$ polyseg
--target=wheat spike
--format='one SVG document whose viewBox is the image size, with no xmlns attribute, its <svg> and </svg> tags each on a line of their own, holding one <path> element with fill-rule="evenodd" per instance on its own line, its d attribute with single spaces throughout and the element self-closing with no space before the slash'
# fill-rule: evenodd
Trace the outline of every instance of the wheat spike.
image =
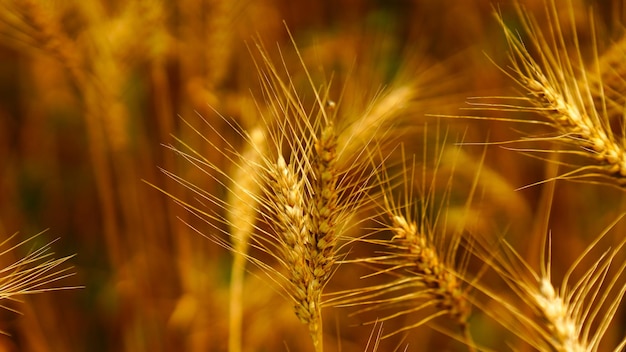
<svg viewBox="0 0 626 352">
<path fill-rule="evenodd" d="M 337 237 L 338 199 L 337 184 L 338 176 L 336 167 L 337 157 L 337 140 L 333 124 L 329 124 L 323 130 L 320 137 L 315 142 L 315 148 L 316 154 L 311 166 L 313 174 L 311 204 L 309 210 L 310 217 L 308 250 L 311 256 L 309 265 L 312 267 L 314 276 L 322 288 L 330 276 L 332 266 L 335 260 L 335 249 L 337 245 Z"/>
<path fill-rule="evenodd" d="M 471 311 L 471 305 L 467 297 L 466 254 L 460 250 L 466 220 L 461 220 L 455 225 L 447 222 L 447 211 L 454 209 L 450 201 L 454 169 L 447 175 L 440 169 L 443 155 L 454 158 L 454 153 L 448 151 L 448 147 L 437 138 L 434 156 L 429 155 L 423 165 L 420 173 L 405 167 L 401 173 L 400 187 L 405 188 L 402 200 L 395 200 L 391 179 L 385 170 L 379 171 L 380 183 L 384 185 L 381 208 L 383 229 L 390 232 L 391 239 L 375 240 L 365 239 L 362 240 L 382 246 L 383 250 L 376 256 L 347 260 L 348 263 L 365 263 L 379 269 L 369 276 L 391 275 L 394 279 L 385 283 L 335 293 L 330 302 L 339 306 L 353 306 L 360 307 L 357 313 L 372 311 L 386 312 L 377 319 L 381 322 L 418 313 L 423 314 L 418 321 L 406 323 L 401 329 L 385 334 L 384 338 L 430 323 L 438 317 L 446 316 L 459 327 L 462 336 L 456 337 L 472 351 L 475 347 L 470 335 L 468 319 Z M 466 214 L 470 209 L 478 177 L 474 175 L 473 183 L 463 207 Z M 413 191 L 414 180 L 418 180 L 419 193 L 414 196 Z M 424 156 L 428 155 L 427 148 L 428 138 L 424 138 Z M 444 162 L 454 164 L 454 160 Z"/>
<path fill-rule="evenodd" d="M 545 6 L 548 19 L 548 29 L 543 31 L 531 15 L 518 4 L 517 10 L 525 33 L 528 37 L 528 43 L 524 43 L 518 34 L 507 25 L 500 14 L 495 15 L 504 31 L 509 50 L 510 69 L 502 69 L 525 92 L 523 96 L 475 98 L 471 100 L 472 109 L 497 111 L 511 114 L 505 117 L 487 117 L 465 116 L 471 118 L 498 120 L 533 125 L 547 126 L 552 132 L 548 134 L 529 135 L 519 140 L 504 143 L 530 145 L 511 148 L 543 159 L 542 154 L 553 154 L 561 157 L 560 164 L 569 166 L 571 170 L 554 178 L 623 185 L 626 174 L 626 150 L 624 140 L 613 132 L 607 112 L 607 102 L 597 87 L 601 85 L 600 67 L 597 63 L 598 52 L 593 52 L 595 59 L 594 76 L 587 71 L 576 32 L 577 28 L 572 27 L 573 37 L 568 41 L 563 34 L 564 30 L 558 20 L 560 11 L 567 11 L 573 23 L 574 16 L 571 1 L 566 6 L 558 8 L 554 0 L 546 0 Z M 513 114 L 518 113 L 536 113 L 542 119 L 520 118 Z M 491 99 L 496 102 L 482 103 L 483 99 Z M 551 142 L 548 148 L 545 142 Z M 591 31 L 595 35 L 593 25 Z"/>
<path fill-rule="evenodd" d="M 293 286 L 292 295 L 296 304 L 295 308 L 296 314 L 303 323 L 314 324 L 319 320 L 318 313 L 319 297 L 312 297 L 312 276 L 305 259 L 308 237 L 305 214 L 305 207 L 302 184 L 291 168 L 286 163 L 283 157 L 279 156 L 278 160 L 268 172 L 268 186 L 265 190 L 269 202 L 266 206 L 267 211 L 271 212 L 268 222 L 272 225 L 279 239 L 280 250 L 277 254 L 284 262 L 289 271 L 289 280 Z"/>
<path fill-rule="evenodd" d="M 576 77 L 583 73 L 577 74 L 583 67 L 582 58 L 577 62 L 571 59 L 564 53 L 565 47 L 552 49 L 542 36 L 536 26 L 527 16 L 523 16 L 525 25 L 533 43 L 540 51 L 542 66 L 532 58 L 524 46 L 510 30 L 505 29 L 507 39 L 512 51 L 511 60 L 519 81 L 531 95 L 531 101 L 543 115 L 547 117 L 549 122 L 559 133 L 558 138 L 576 146 L 600 162 L 600 166 L 607 174 L 622 177 L 626 176 L 626 154 L 622 144 L 615 139 L 601 107 L 595 105 L 591 96 L 589 84 L 583 75 L 581 83 L 576 81 Z M 555 19 L 552 30 L 556 33 L 558 43 L 563 43 L 561 30 Z M 557 11 L 555 4 L 551 2 L 549 12 L 556 17 Z M 579 52 L 578 44 L 575 38 L 574 47 Z"/>
<path fill-rule="evenodd" d="M 226 186 L 230 195 L 226 201 L 177 175 L 163 169 L 162 171 L 206 201 L 223 209 L 226 215 L 218 214 L 206 210 L 201 206 L 182 201 L 171 195 L 180 204 L 228 236 L 238 236 L 241 232 L 250 233 L 248 244 L 252 249 L 262 251 L 273 257 L 276 263 L 272 265 L 248 253 L 244 246 L 236 245 L 246 239 L 234 238 L 231 245 L 217 236 L 205 235 L 249 260 L 266 274 L 294 304 L 295 313 L 302 322 L 308 325 L 316 351 L 323 351 L 322 293 L 333 273 L 340 246 L 339 239 L 347 227 L 344 223 L 365 200 L 364 196 L 370 189 L 371 168 L 369 162 L 363 162 L 362 153 L 352 158 L 353 164 L 339 170 L 338 132 L 334 119 L 329 113 L 335 104 L 327 104 L 329 85 L 317 88 L 303 63 L 303 68 L 315 97 L 311 107 L 307 107 L 287 73 L 287 79 L 279 72 L 261 43 L 257 42 L 257 48 L 262 60 L 256 61 L 264 97 L 264 104 L 258 102 L 263 138 L 256 138 L 257 133 L 238 132 L 254 153 L 241 153 L 224 138 L 222 142 L 229 146 L 226 151 L 220 150 L 214 142 L 203 138 L 246 175 L 234 176 L 179 139 L 180 147 L 169 147 L 215 180 Z M 257 208 L 241 217 L 240 210 L 251 206 Z M 224 118 L 237 131 L 240 127 Z M 229 225 L 230 231 L 223 230 L 220 225 Z M 249 219 L 249 214 L 255 214 L 256 219 Z M 190 123 L 186 124 L 199 133 Z"/>
<path fill-rule="evenodd" d="M 617 247 L 606 251 L 587 268 L 581 268 L 581 263 L 608 233 L 622 218 L 623 218 L 623 214 L 611 224 L 588 246 L 567 271 L 559 286 L 555 286 L 552 276 L 551 253 L 551 242 L 548 235 L 544 235 L 544 246 L 546 253 L 541 259 L 540 271 L 536 271 L 510 244 L 502 239 L 500 248 L 486 249 L 486 246 L 477 246 L 473 249 L 481 248 L 481 252 L 476 252 L 507 284 L 522 302 L 516 302 L 503 294 L 502 289 L 474 283 L 475 288 L 486 294 L 492 305 L 484 310 L 487 314 L 491 314 L 496 321 L 538 350 L 543 351 L 577 352 L 582 351 L 598 351 L 601 343 L 614 317 L 626 291 L 626 286 L 620 283 L 626 264 L 621 264 L 609 277 L 609 270 L 615 258 L 626 242 L 622 240 Z M 535 317 L 531 316 L 521 308 L 525 305 L 532 308 Z M 619 351 L 625 346 L 626 340 L 622 340 L 614 350 Z M 571 275 L 582 270 L 580 278 L 574 281 Z"/>
<path fill-rule="evenodd" d="M 447 311 L 449 315 L 461 325 L 466 324 L 467 317 L 469 316 L 469 307 L 466 300 L 463 298 L 464 293 L 461 286 L 461 282 L 457 276 L 455 270 L 447 267 L 438 256 L 436 248 L 428 242 L 427 238 L 417 232 L 417 228 L 415 223 L 409 224 L 404 217 L 395 215 L 392 220 L 391 230 L 396 234 L 395 239 L 405 243 L 405 245 L 410 255 L 414 256 L 417 275 L 421 275 L 427 288 L 433 289 L 434 299 L 440 302 L 437 306 L 441 309 Z"/>
</svg>

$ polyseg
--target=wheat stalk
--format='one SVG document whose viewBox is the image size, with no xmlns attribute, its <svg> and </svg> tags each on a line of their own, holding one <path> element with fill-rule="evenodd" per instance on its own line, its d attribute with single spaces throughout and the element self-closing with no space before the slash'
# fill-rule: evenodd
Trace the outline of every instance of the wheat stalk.
<svg viewBox="0 0 626 352">
<path fill-rule="evenodd" d="M 265 134 L 262 126 L 257 125 L 250 134 L 250 144 L 241 157 L 248 162 L 243 165 L 238 165 L 233 168 L 233 180 L 238 180 L 229 186 L 234 192 L 229 192 L 227 202 L 230 210 L 227 214 L 227 222 L 230 227 L 230 233 L 232 237 L 233 249 L 233 259 L 231 275 L 229 322 L 229 351 L 234 352 L 241 351 L 242 328 L 244 276 L 250 238 L 254 230 L 257 214 L 257 199 L 261 190 L 254 176 L 260 171 L 260 164 L 265 143 Z"/>
<path fill-rule="evenodd" d="M 220 152 L 239 169 L 248 173 L 237 178 L 179 139 L 180 147 L 168 146 L 173 150 L 214 179 L 225 185 L 231 196 L 225 201 L 171 172 L 164 170 L 166 174 L 204 199 L 224 210 L 226 216 L 219 215 L 169 195 L 194 214 L 209 222 L 217 222 L 215 228 L 223 232 L 219 224 L 229 225 L 230 229 L 225 235 L 234 236 L 251 228 L 248 245 L 255 250 L 260 250 L 274 257 L 277 265 L 273 266 L 251 255 L 239 242 L 246 242 L 246 238 L 234 238 L 231 245 L 214 236 L 207 236 L 235 252 L 238 257 L 245 257 L 267 274 L 294 303 L 295 312 L 299 319 L 308 325 L 316 351 L 323 351 L 322 292 L 332 275 L 340 246 L 339 242 L 340 234 L 346 230 L 345 222 L 364 200 L 363 196 L 369 189 L 368 163 L 358 162 L 359 156 L 350 156 L 356 162 L 339 172 L 338 162 L 340 158 L 337 131 L 331 114 L 334 104 L 327 105 L 329 85 L 321 89 L 317 88 L 309 75 L 307 80 L 315 96 L 312 108 L 306 108 L 292 82 L 283 78 L 270 59 L 261 43 L 257 41 L 257 48 L 262 60 L 256 62 L 266 105 L 258 110 L 270 116 L 262 116 L 262 139 L 246 132 L 238 132 L 253 153 L 240 153 L 223 137 L 229 148 Z M 245 208 L 256 207 L 256 211 L 250 209 L 245 214 L 255 214 L 256 219 L 240 216 L 241 203 L 246 203 Z M 204 139 L 218 151 L 217 143 Z M 232 122 L 229 122 L 235 130 L 242 130 Z M 200 132 L 188 123 L 196 132 Z"/>
</svg>

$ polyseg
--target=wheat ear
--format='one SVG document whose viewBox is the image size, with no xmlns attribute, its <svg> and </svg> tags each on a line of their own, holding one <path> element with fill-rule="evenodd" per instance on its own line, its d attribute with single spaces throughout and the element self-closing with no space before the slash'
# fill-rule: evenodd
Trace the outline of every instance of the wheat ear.
<svg viewBox="0 0 626 352">
<path fill-rule="evenodd" d="M 544 36 L 540 27 L 531 16 L 518 5 L 517 9 L 530 46 L 535 50 L 533 55 L 516 33 L 507 26 L 501 15 L 495 15 L 504 31 L 509 48 L 510 70 L 502 69 L 525 92 L 524 96 L 475 98 L 471 100 L 472 109 L 492 110 L 511 114 L 503 118 L 466 116 L 472 118 L 508 121 L 536 126 L 542 124 L 553 131 L 547 135 L 530 135 L 516 141 L 508 141 L 507 144 L 518 143 L 531 144 L 531 147 L 517 147 L 513 149 L 540 157 L 549 153 L 561 156 L 559 163 L 570 166 L 571 170 L 554 178 L 615 184 L 622 185 L 626 176 L 626 152 L 624 139 L 616 135 L 611 128 L 604 95 L 597 91 L 601 77 L 599 65 L 593 66 L 597 74 L 591 76 L 586 67 L 576 33 L 577 28 L 572 28 L 573 38 L 568 43 L 558 20 L 560 11 L 568 11 L 573 24 L 574 15 L 571 2 L 558 9 L 554 0 L 546 0 L 546 13 L 548 17 L 548 37 Z M 517 112 L 526 113 L 531 112 L 540 115 L 541 119 L 519 118 L 512 114 Z M 495 102 L 483 103 L 482 99 L 490 99 Z M 545 146 L 545 142 L 552 142 L 550 147 Z M 593 26 L 590 31 L 595 35 Z M 596 58 L 599 54 L 592 52 Z"/>
<path fill-rule="evenodd" d="M 396 278 L 386 283 L 336 293 L 332 304 L 361 307 L 356 313 L 371 311 L 387 312 L 376 320 L 382 322 L 416 313 L 422 313 L 424 317 L 382 337 L 385 338 L 426 324 L 441 316 L 446 316 L 459 327 L 463 336 L 459 337 L 472 351 L 475 347 L 469 331 L 468 319 L 472 308 L 467 297 L 468 285 L 464 284 L 466 277 L 466 254 L 460 250 L 465 223 L 461 220 L 455 227 L 447 222 L 447 211 L 453 208 L 450 200 L 454 170 L 449 170 L 447 181 L 440 167 L 443 162 L 442 156 L 453 157 L 454 153 L 449 153 L 447 146 L 442 148 L 438 136 L 433 160 L 425 161 L 420 173 L 405 167 L 401 174 L 404 197 L 401 201 L 394 198 L 394 189 L 386 170 L 379 171 L 380 182 L 384 187 L 380 209 L 386 220 L 381 220 L 384 230 L 390 231 L 391 239 L 371 240 L 366 238 L 362 240 L 384 247 L 380 255 L 346 261 L 350 263 L 366 263 L 380 269 L 369 276 L 391 274 Z M 465 212 L 469 211 L 478 178 L 476 175 L 464 206 Z M 414 180 L 418 180 L 419 194 L 414 196 Z M 426 159 L 426 148 L 428 138 L 424 138 L 424 154 Z"/>
<path fill-rule="evenodd" d="M 312 189 L 312 198 L 310 207 L 309 248 L 312 269 L 315 279 L 322 285 L 326 282 L 330 274 L 330 269 L 335 260 L 334 251 L 337 244 L 337 223 L 338 197 L 337 186 L 338 174 L 336 166 L 337 158 L 337 141 L 334 126 L 330 124 L 323 129 L 320 137 L 315 141 L 315 148 L 316 154 L 311 165 L 313 174 Z"/>
<path fill-rule="evenodd" d="M 621 241 L 616 248 L 605 251 L 596 261 L 586 268 L 581 268 L 582 262 L 624 215 L 623 214 L 611 224 L 587 247 L 566 272 L 559 286 L 555 286 L 551 273 L 551 242 L 547 233 L 544 237 L 545 254 L 541 258 L 540 272 L 535 271 L 510 244 L 503 240 L 498 250 L 482 248 L 481 252 L 476 252 L 509 286 L 522 302 L 515 302 L 502 294 L 502 289 L 489 288 L 475 283 L 474 287 L 488 296 L 492 303 L 483 311 L 493 316 L 496 321 L 540 351 L 560 351 L 565 352 L 598 351 L 602 340 L 611 324 L 626 292 L 626 286 L 620 283 L 626 264 L 621 264 L 609 277 L 609 270 L 614 260 L 625 244 L 626 240 Z M 536 317 L 530 316 L 519 307 L 529 306 Z M 621 351 L 626 344 L 625 338 L 613 351 Z M 582 270 L 579 280 L 571 279 L 575 272 Z"/>
<path fill-rule="evenodd" d="M 335 103 L 327 104 L 330 85 L 317 88 L 296 46 L 296 50 L 302 69 L 315 98 L 311 109 L 305 109 L 299 93 L 294 90 L 294 85 L 288 72 L 289 80 L 284 80 L 273 65 L 264 47 L 258 43 L 258 48 L 263 60 L 259 66 L 266 96 L 270 97 L 270 108 L 278 122 L 278 129 L 270 133 L 278 150 L 276 162 L 269 163 L 267 167 L 268 172 L 266 194 L 268 200 L 263 201 L 264 213 L 281 247 L 276 256 L 286 268 L 289 273 L 288 293 L 294 301 L 296 314 L 308 326 L 316 351 L 323 351 L 322 292 L 334 273 L 338 254 L 341 248 L 339 242 L 340 236 L 347 228 L 343 224 L 363 202 L 365 193 L 370 189 L 369 181 L 373 174 L 367 174 L 368 164 L 361 161 L 362 151 L 356 157 L 352 156 L 353 164 L 339 170 L 340 161 L 347 146 L 339 144 L 340 134 L 336 126 L 335 114 L 339 106 Z M 283 156 L 288 151 L 291 155 L 288 164 Z"/>
<path fill-rule="evenodd" d="M 176 140 L 182 147 L 168 146 L 202 172 L 225 187 L 230 196 L 226 200 L 167 170 L 163 170 L 167 175 L 196 194 L 198 198 L 220 208 L 224 213 L 207 209 L 201 204 L 193 204 L 166 193 L 185 208 L 226 236 L 236 236 L 240 233 L 250 234 L 247 245 L 254 249 L 251 254 L 243 247 L 237 247 L 238 238 L 230 243 L 213 234 L 202 234 L 228 249 L 237 252 L 236 256 L 245 258 L 266 274 L 293 303 L 297 317 L 308 326 L 316 351 L 323 351 L 322 293 L 334 273 L 338 256 L 344 244 L 340 239 L 349 226 L 348 221 L 367 199 L 365 195 L 371 190 L 370 182 L 374 177 L 372 166 L 364 156 L 373 137 L 372 132 L 366 129 L 337 128 L 340 103 L 330 103 L 330 83 L 316 86 L 296 46 L 296 53 L 309 88 L 314 98 L 312 102 L 305 101 L 284 61 L 276 67 L 261 41 L 257 41 L 253 59 L 258 71 L 263 100 L 256 99 L 261 121 L 262 145 L 256 142 L 256 133 L 248 133 L 233 122 L 224 119 L 255 153 L 240 152 L 220 133 L 221 142 L 211 141 L 189 123 L 185 122 L 217 152 L 221 154 L 239 170 L 250 174 L 240 177 L 219 166 L 180 139 Z M 255 257 L 259 250 L 273 259 Z M 249 209 L 246 216 L 240 216 L 239 209 Z M 375 121 L 369 120 L 365 122 L 379 128 Z M 202 118 L 215 133 L 215 128 Z M 352 119 L 346 119 L 351 123 L 360 123 Z M 218 148 L 220 142 L 228 148 Z M 354 153 L 355 144 L 361 147 Z"/>
<path fill-rule="evenodd" d="M 267 57 L 263 48 L 259 46 L 271 84 L 266 85 L 267 93 L 276 98 L 285 97 L 288 105 L 283 106 L 279 99 L 273 99 L 271 104 L 276 114 L 295 112 L 294 121 L 287 119 L 273 135 L 279 149 L 277 162 L 268 166 L 268 185 L 265 190 L 268 200 L 264 202 L 264 208 L 269 215 L 268 222 L 278 237 L 281 248 L 277 256 L 288 269 L 290 283 L 288 292 L 295 302 L 295 311 L 300 320 L 308 325 L 316 351 L 323 351 L 323 331 L 321 311 L 322 305 L 321 295 L 324 287 L 332 275 L 338 247 L 338 227 L 337 220 L 342 211 L 338 203 L 337 138 L 334 126 L 327 116 L 322 103 L 322 99 L 311 81 L 305 66 L 303 66 L 316 96 L 317 113 L 311 114 L 303 110 L 300 99 L 282 79 Z M 282 141 L 287 141 L 292 151 L 291 161 L 288 166 L 282 155 Z"/>
<path fill-rule="evenodd" d="M 269 223 L 273 225 L 273 230 L 278 234 L 279 252 L 274 254 L 283 261 L 285 266 L 288 270 L 288 279 L 291 287 L 288 291 L 295 303 L 294 310 L 300 321 L 308 325 L 315 346 L 321 345 L 321 289 L 317 284 L 311 269 L 311 255 L 308 246 L 310 245 L 309 230 L 307 225 L 306 208 L 303 192 L 303 182 L 293 171 L 293 165 L 287 165 L 283 157 L 279 156 L 278 160 L 268 172 L 268 185 L 266 192 L 271 206 L 266 207 L 271 214 Z"/>
<path fill-rule="evenodd" d="M 421 231 L 419 231 L 416 223 L 407 219 L 403 214 L 390 215 L 390 224 L 389 229 L 394 235 L 393 240 L 398 249 L 404 251 L 406 256 L 404 263 L 398 263 L 414 274 L 423 284 L 425 300 L 436 307 L 440 314 L 447 314 L 465 330 L 470 309 L 459 275 L 455 269 L 448 266 L 431 239 Z"/>
<path fill-rule="evenodd" d="M 531 101 L 544 115 L 556 130 L 560 132 L 560 137 L 572 142 L 604 165 L 607 173 L 620 177 L 626 176 L 626 154 L 622 143 L 618 143 L 610 128 L 608 119 L 602 115 L 601 107 L 594 104 L 588 82 L 583 75 L 581 83 L 575 81 L 576 74 L 575 70 L 581 70 L 583 66 L 582 59 L 577 63 L 578 69 L 565 53 L 558 53 L 550 47 L 539 33 L 535 25 L 528 18 L 525 22 L 534 44 L 539 48 L 544 68 L 531 58 L 529 53 L 517 38 L 506 28 L 507 40 L 513 53 L 512 60 L 514 70 L 518 75 L 519 80 L 531 95 Z M 554 19 L 553 29 L 558 37 L 556 39 L 563 43 L 561 28 Z M 550 13 L 554 16 L 558 15 L 555 4 L 551 2 Z M 579 52 L 577 40 L 574 40 L 575 50 Z"/>
</svg>

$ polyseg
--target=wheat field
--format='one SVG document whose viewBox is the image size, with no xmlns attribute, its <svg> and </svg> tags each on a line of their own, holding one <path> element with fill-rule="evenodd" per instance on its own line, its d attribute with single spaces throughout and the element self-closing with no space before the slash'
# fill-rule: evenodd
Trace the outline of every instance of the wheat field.
<svg viewBox="0 0 626 352">
<path fill-rule="evenodd" d="M 605 351 L 626 351 L 626 313 L 623 302 L 626 286 L 626 112 L 626 2 L 617 0 L 319 1 L 159 0 L 107 1 L 4 0 L 0 7 L 0 351 Z"/>
</svg>

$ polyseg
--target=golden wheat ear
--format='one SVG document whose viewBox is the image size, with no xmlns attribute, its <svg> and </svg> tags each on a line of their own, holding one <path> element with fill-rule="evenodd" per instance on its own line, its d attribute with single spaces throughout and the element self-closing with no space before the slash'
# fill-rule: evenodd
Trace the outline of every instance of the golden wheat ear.
<svg viewBox="0 0 626 352">
<path fill-rule="evenodd" d="M 498 117 L 464 116 L 470 118 L 504 121 L 527 125 L 533 129 L 520 139 L 499 143 L 521 152 L 542 159 L 555 161 L 568 167 L 568 171 L 554 178 L 623 186 L 626 182 L 626 151 L 623 131 L 613 131 L 607 113 L 607 103 L 602 95 L 600 67 L 597 63 L 598 53 L 592 48 L 593 61 L 588 62 L 578 38 L 574 11 L 571 1 L 559 5 L 553 0 L 546 0 L 545 9 L 548 26 L 544 29 L 519 4 L 517 9 L 523 28 L 524 42 L 521 35 L 510 28 L 498 12 L 496 17 L 503 29 L 509 49 L 509 66 L 502 69 L 517 85 L 521 91 L 520 96 L 471 98 L 471 110 L 494 111 L 504 116 Z M 572 28 L 563 27 L 559 20 L 564 11 L 569 18 Z M 565 36 L 566 29 L 572 33 L 570 37 Z M 592 23 L 591 34 L 595 36 L 595 31 Z M 559 157 L 552 159 L 548 154 Z M 539 131 L 541 126 L 546 128 Z"/>
<path fill-rule="evenodd" d="M 308 325 L 316 351 L 323 351 L 322 302 L 322 292 L 336 270 L 336 264 L 342 248 L 341 237 L 349 229 L 346 225 L 365 200 L 373 174 L 362 152 L 349 156 L 353 163 L 342 162 L 345 151 L 340 141 L 342 131 L 336 127 L 340 122 L 336 114 L 340 102 L 328 104 L 329 83 L 319 89 L 315 84 L 296 47 L 296 51 L 309 88 L 315 98 L 308 109 L 302 98 L 302 93 L 294 90 L 295 85 L 287 71 L 287 79 L 282 78 L 262 45 L 257 45 L 263 60 L 258 66 L 263 74 L 265 93 L 278 122 L 278 128 L 272 131 L 270 139 L 276 142 L 277 151 L 275 160 L 266 159 L 263 191 L 265 196 L 261 202 L 261 217 L 277 241 L 276 250 L 270 251 L 284 267 L 285 277 L 289 282 L 283 286 L 295 304 L 295 311 L 300 320 Z"/>
<path fill-rule="evenodd" d="M 382 322 L 398 319 L 409 319 L 400 328 L 385 334 L 383 339 L 427 324 L 438 325 L 438 317 L 445 317 L 456 326 L 456 333 L 448 329 L 442 329 L 467 345 L 472 351 L 475 347 L 469 329 L 470 303 L 468 299 L 467 256 L 463 239 L 467 220 L 452 221 L 448 213 L 461 208 L 463 213 L 468 214 L 473 204 L 478 178 L 476 174 L 465 194 L 465 201 L 460 204 L 451 201 L 451 197 L 458 198 L 457 190 L 453 188 L 454 180 L 455 150 L 460 150 L 436 138 L 435 143 L 424 137 L 424 160 L 420 168 L 415 169 L 415 159 L 410 167 L 403 166 L 400 170 L 391 166 L 379 172 L 380 182 L 383 186 L 382 194 L 379 202 L 381 228 L 375 231 L 377 237 L 386 232 L 388 238 L 376 239 L 365 237 L 360 240 L 381 247 L 375 256 L 346 260 L 346 263 L 365 265 L 376 269 L 365 278 L 378 276 L 379 280 L 390 278 L 384 282 L 332 294 L 329 304 L 346 307 L 359 307 L 355 314 L 377 312 L 377 321 Z M 430 143 L 435 144 L 434 151 L 429 151 Z M 426 127 L 424 135 L 429 135 Z"/>
<path fill-rule="evenodd" d="M 544 235 L 540 270 L 535 270 L 506 240 L 501 240 L 499 248 L 477 245 L 473 247 L 476 255 L 484 260 L 488 267 L 496 272 L 498 276 L 506 282 L 516 299 L 506 295 L 504 289 L 477 283 L 472 283 L 476 290 L 486 295 L 490 303 L 480 308 L 487 314 L 491 315 L 495 321 L 536 349 L 542 351 L 599 351 L 602 342 L 620 306 L 626 290 L 623 279 L 626 262 L 615 268 L 611 268 L 614 261 L 623 250 L 626 240 L 622 240 L 615 248 L 604 251 L 595 261 L 591 260 L 592 254 L 598 252 L 599 243 L 626 214 L 622 214 L 599 235 L 578 257 L 566 272 L 561 281 L 560 285 L 555 283 L 552 274 L 551 252 L 553 248 L 549 232 Z M 621 351 L 626 345 L 626 338 L 612 350 Z"/>
<path fill-rule="evenodd" d="M 254 56 L 264 100 L 257 102 L 261 119 L 260 130 L 249 133 L 223 117 L 247 146 L 242 152 L 219 133 L 217 141 L 206 138 L 193 124 L 186 124 L 234 167 L 226 168 L 215 163 L 181 139 L 177 139 L 179 146 L 168 146 L 210 178 L 224 187 L 228 197 L 205 191 L 201 186 L 171 172 L 162 170 L 169 176 L 195 194 L 201 202 L 193 204 L 165 192 L 181 205 L 217 230 L 218 234 L 204 235 L 236 253 L 236 257 L 246 258 L 267 275 L 280 289 L 281 293 L 294 303 L 294 309 L 299 319 L 308 326 L 316 351 L 323 351 L 322 292 L 334 272 L 341 247 L 340 237 L 348 228 L 349 219 L 365 200 L 373 176 L 368 158 L 350 156 L 353 163 L 338 163 L 345 148 L 340 149 L 339 138 L 341 131 L 337 129 L 335 111 L 340 103 L 328 104 L 330 84 L 315 85 L 299 54 L 301 68 L 306 77 L 306 92 L 299 91 L 289 71 L 281 71 L 288 66 L 282 57 L 281 65 L 275 65 L 261 42 L 256 41 Z M 213 132 L 218 132 L 208 121 L 202 118 Z M 304 100 L 305 95 L 314 96 L 312 101 Z M 232 239 L 229 244 L 219 233 Z M 235 340 L 231 346 L 239 345 Z"/>
</svg>

